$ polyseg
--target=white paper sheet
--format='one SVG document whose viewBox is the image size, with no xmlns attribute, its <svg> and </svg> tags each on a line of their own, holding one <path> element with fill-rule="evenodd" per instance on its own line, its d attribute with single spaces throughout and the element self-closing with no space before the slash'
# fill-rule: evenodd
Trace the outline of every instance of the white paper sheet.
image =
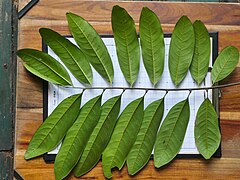
<svg viewBox="0 0 240 180">
<path fill-rule="evenodd" d="M 199 154 L 199 153 L 195 145 L 194 134 L 194 126 L 196 114 L 198 109 L 200 105 L 203 101 L 206 95 L 206 91 L 193 91 L 189 97 L 190 109 L 190 118 L 187 130 L 183 144 L 181 149 L 180 154 Z M 48 114 L 50 114 L 59 103 L 65 98 L 73 94 L 79 93 L 83 90 L 75 88 L 68 88 L 55 85 L 49 83 L 48 94 Z M 117 58 L 115 45 L 113 37 L 107 37 L 102 39 L 106 45 L 112 60 L 114 68 L 114 78 L 113 82 L 112 87 L 129 87 L 129 85 L 126 81 L 120 69 Z M 165 38 L 165 65 L 163 73 L 161 79 L 155 88 L 176 88 L 172 82 L 169 72 L 168 67 L 168 55 L 170 40 L 170 38 Z M 165 98 L 165 108 L 163 118 L 164 119 L 170 109 L 177 103 L 187 98 L 189 91 L 169 91 Z M 138 78 L 133 87 L 154 88 L 147 74 L 143 64 L 142 57 L 140 60 L 140 68 Z M 145 91 L 143 90 L 126 90 L 122 96 L 121 109 L 120 114 L 126 106 L 128 104 L 132 101 L 144 95 Z M 166 92 L 164 91 L 148 91 L 144 99 L 144 107 L 148 106 L 152 102 L 163 97 Z M 108 87 L 110 86 L 92 67 L 93 73 L 93 80 L 92 87 Z M 94 97 L 102 93 L 102 90 L 90 89 L 92 90 L 85 90 L 85 91 L 82 97 L 82 106 L 89 100 Z M 198 87 L 196 83 L 191 76 L 189 71 L 187 75 L 178 88 L 189 88 Z M 102 104 L 108 99 L 114 96 L 122 93 L 122 90 L 116 89 L 112 90 L 106 90 L 103 95 Z M 200 87 L 211 86 L 210 72 L 208 73 L 204 81 Z M 74 87 L 84 87 L 84 85 L 78 82 L 69 71 Z M 60 61 L 59 59 L 49 47 L 47 52 L 52 56 Z M 208 90 L 208 97 L 212 100 L 212 90 Z M 54 150 L 48 153 L 51 154 L 57 154 L 59 147 Z M 76 44 L 74 40 L 70 38 L 71 41 Z M 212 58 L 210 61 L 210 68 L 212 63 Z"/>
</svg>

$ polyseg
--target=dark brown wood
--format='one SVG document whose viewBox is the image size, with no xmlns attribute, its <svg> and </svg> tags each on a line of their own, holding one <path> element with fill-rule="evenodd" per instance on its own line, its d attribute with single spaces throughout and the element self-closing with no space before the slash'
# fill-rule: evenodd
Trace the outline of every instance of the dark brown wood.
<svg viewBox="0 0 240 180">
<path fill-rule="evenodd" d="M 56 1 L 50 0 L 41 0 L 19 23 L 19 48 L 24 48 L 28 47 L 41 50 L 42 46 L 42 42 L 38 30 L 41 27 L 48 27 L 53 29 L 64 35 L 69 35 L 65 13 L 71 11 L 87 19 L 100 34 L 112 34 L 111 25 L 111 10 L 113 5 L 118 4 L 126 8 L 133 17 L 137 25 L 137 31 L 140 12 L 142 7 L 147 6 L 157 13 L 162 24 L 164 32 L 172 32 L 174 25 L 180 16 L 185 15 L 189 16 L 192 21 L 199 19 L 206 23 L 208 30 L 219 32 L 219 51 L 228 45 L 233 45 L 240 49 L 240 4 L 190 3 L 148 2 L 130 2 L 108 1 L 71 1 L 60 0 Z M 166 167 L 158 169 L 154 168 L 153 161 L 150 161 L 146 167 L 138 174 L 132 177 L 127 174 L 127 169 L 125 166 L 122 171 L 113 170 L 113 179 L 240 179 L 240 135 L 239 131 L 240 125 L 240 95 L 239 97 L 240 86 L 234 86 L 222 90 L 222 96 L 220 102 L 220 112 L 222 135 L 222 158 L 214 158 L 208 161 L 201 158 L 185 159 L 176 159 Z M 34 159 L 26 162 L 23 157 L 29 142 L 33 134 L 42 122 L 42 109 L 43 105 L 42 98 L 42 81 L 37 78 L 26 71 L 19 60 L 18 63 L 17 110 L 16 143 L 15 167 L 20 174 L 26 179 L 33 179 L 37 180 L 46 179 L 55 179 L 54 175 L 53 164 L 45 164 L 42 157 Z M 101 162 L 90 172 L 81 178 L 83 179 L 104 179 Z M 240 81 L 240 63 L 238 67 L 232 75 L 221 83 L 226 83 Z M 20 0 L 20 6 L 22 6 L 28 0 Z M 75 179 L 72 175 L 68 179 Z"/>
</svg>

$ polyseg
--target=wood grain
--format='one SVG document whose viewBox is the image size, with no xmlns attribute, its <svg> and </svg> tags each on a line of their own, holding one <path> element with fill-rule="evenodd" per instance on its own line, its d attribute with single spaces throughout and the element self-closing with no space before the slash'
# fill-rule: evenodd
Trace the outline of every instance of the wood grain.
<svg viewBox="0 0 240 180">
<path fill-rule="evenodd" d="M 172 32 L 174 25 L 180 16 L 185 15 L 189 16 L 191 20 L 201 19 L 206 25 L 209 31 L 214 32 L 219 32 L 219 51 L 228 45 L 234 45 L 240 49 L 240 4 L 190 3 L 148 2 L 130 2 L 108 1 L 76 1 L 72 0 L 68 1 L 62 0 L 55 1 L 51 0 L 41 0 L 38 4 L 21 19 L 19 23 L 19 48 L 33 48 L 41 50 L 42 46 L 42 41 L 38 32 L 40 27 L 48 27 L 53 29 L 64 35 L 69 35 L 65 14 L 66 12 L 71 11 L 76 13 L 87 19 L 100 34 L 112 34 L 111 25 L 111 12 L 112 6 L 117 4 L 127 9 L 134 19 L 138 30 L 138 24 L 141 8 L 147 6 L 157 13 L 162 24 L 164 32 Z M 234 87 L 222 89 L 222 96 L 220 102 L 220 111 L 222 138 L 222 158 L 214 158 L 210 161 L 206 161 L 201 158 L 188 159 L 182 159 L 178 158 L 169 165 L 163 168 L 159 169 L 154 168 L 153 161 L 150 161 L 148 165 L 136 176 L 131 177 L 127 173 L 127 169 L 125 166 L 122 171 L 114 170 L 113 174 L 113 179 L 240 179 L 240 134 L 239 130 L 240 126 L 240 94 L 239 96 L 240 86 L 234 86 Z M 42 122 L 42 109 L 43 105 L 42 98 L 42 81 L 29 73 L 24 69 L 19 58 L 18 62 L 17 95 L 16 142 L 15 167 L 20 174 L 27 180 L 54 179 L 53 164 L 45 164 L 42 157 L 36 158 L 26 162 L 23 157 L 29 142 L 33 134 Z M 100 161 L 97 166 L 90 172 L 80 179 L 104 179 L 101 163 Z M 220 83 L 227 83 L 240 81 L 240 62 L 237 69 L 232 73 L 230 77 Z M 26 3 L 26 0 L 20 0 L 19 4 Z M 76 179 L 72 175 L 68 179 Z"/>
</svg>

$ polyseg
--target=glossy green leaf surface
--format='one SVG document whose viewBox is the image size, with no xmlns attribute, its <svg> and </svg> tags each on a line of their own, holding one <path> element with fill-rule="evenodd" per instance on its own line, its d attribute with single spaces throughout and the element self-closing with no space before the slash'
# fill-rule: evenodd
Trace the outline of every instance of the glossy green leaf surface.
<svg viewBox="0 0 240 180">
<path fill-rule="evenodd" d="M 28 146 L 28 148 L 25 154 L 25 159 L 30 159 L 37 156 L 41 155 L 54 149 L 61 141 L 66 134 L 69 128 L 71 127 L 75 120 L 79 112 L 80 108 L 81 98 L 81 94 L 77 94 L 79 95 L 73 95 L 67 98 L 60 103 L 51 114 L 43 123 L 38 129 L 33 136 Z"/>
<path fill-rule="evenodd" d="M 67 39 L 56 32 L 50 29 L 45 28 L 41 28 L 39 31 L 45 43 L 58 55 L 61 60 L 79 82 L 89 84 L 93 83 L 92 82 L 92 70 L 89 63 L 86 58 L 86 57 L 81 50 Z"/>
<path fill-rule="evenodd" d="M 147 163 L 150 158 L 156 138 L 158 130 L 164 111 L 164 99 L 160 99 L 151 103 L 145 110 L 142 124 L 137 136 L 137 138 L 131 150 L 128 155 L 127 160 L 128 173 L 131 175 L 135 174 L 143 168 Z"/>
<path fill-rule="evenodd" d="M 195 36 L 195 42 L 194 53 L 192 61 L 190 68 L 190 71 L 193 78 L 197 83 L 199 86 L 201 83 L 204 79 L 208 71 L 209 64 L 210 58 L 211 49 L 210 42 L 210 37 L 208 31 L 205 26 L 200 20 L 196 20 L 193 24 Z"/>
<path fill-rule="evenodd" d="M 186 16 L 182 16 L 178 21 L 176 25 L 172 34 L 171 43 L 170 41 L 169 58 L 169 69 L 172 81 L 176 86 L 179 85 L 186 75 L 191 64 L 193 56 L 194 50 L 194 46 L 195 42 L 193 25 L 192 24 L 190 20 Z"/>
<path fill-rule="evenodd" d="M 54 170 L 56 179 L 58 180 L 65 178 L 71 171 L 77 163 L 84 149 L 93 130 L 98 122 L 100 114 L 101 100 L 101 95 L 90 100 L 82 107 L 78 116 L 75 122 L 68 131 L 61 147 L 56 157 L 54 165 Z"/>
<path fill-rule="evenodd" d="M 101 157 L 102 153 L 104 150 L 110 138 L 114 128 L 117 121 L 116 121 L 120 110 L 121 98 L 121 96 L 116 96 L 106 101 L 101 108 L 101 113 L 99 121 L 97 125 L 92 133 L 90 138 L 87 144 L 79 161 L 74 170 L 74 175 L 78 177 L 83 175 L 92 169 L 97 163 Z"/>
<path fill-rule="evenodd" d="M 142 51 L 143 62 L 149 77 L 153 85 L 155 85 L 159 81 L 161 76 L 163 72 L 164 66 L 165 51 L 164 36 L 160 22 L 158 18 L 155 13 L 146 7 L 143 7 L 140 18 L 139 30 L 140 32 L 140 39 Z"/>
<path fill-rule="evenodd" d="M 119 169 L 121 169 L 122 168 L 124 164 L 128 154 L 136 139 L 137 135 L 137 134 L 142 123 L 143 115 L 143 97 L 137 99 L 133 101 L 129 104 L 127 106 L 123 111 L 119 118 L 117 123 L 110 140 L 106 148 L 103 153 L 102 160 L 102 164 L 105 178 L 111 178 L 112 176 L 111 169 L 115 167 Z"/>
<path fill-rule="evenodd" d="M 220 145 L 221 137 L 219 126 L 218 117 L 216 112 L 212 104 L 208 98 L 203 101 L 203 102 L 199 108 L 197 113 L 195 126 L 194 133 L 196 145 L 200 154 L 206 159 L 210 159 L 213 154 L 215 153 L 219 146 Z"/>
<path fill-rule="evenodd" d="M 114 34 L 114 38 L 116 46 L 118 61 L 122 72 L 124 76 L 128 83 L 132 86 L 136 80 L 138 75 L 139 70 L 140 58 L 140 49 L 134 21 L 130 15 L 129 15 L 125 9 L 117 5 L 113 7 L 112 12 L 112 29 Z"/>
<path fill-rule="evenodd" d="M 171 108 L 163 122 L 161 126 L 158 134 L 157 137 L 154 150 L 154 166 L 158 168 L 168 163 L 177 155 L 181 148 L 184 138 L 189 120 L 190 112 L 188 99 L 187 99 L 178 103 Z"/>
<path fill-rule="evenodd" d="M 33 74 L 49 82 L 65 86 L 68 85 L 72 85 L 71 79 L 70 79 L 69 75 L 63 66 L 56 60 L 46 53 L 37 50 L 31 49 L 22 49 L 17 51 L 17 55 L 23 60 L 23 64 L 25 68 Z"/>
<path fill-rule="evenodd" d="M 214 84 L 219 81 L 224 79 L 225 78 L 234 70 L 238 63 L 239 59 L 239 52 L 237 48 L 233 46 L 228 46 L 224 48 L 218 56 L 214 63 L 213 68 L 211 73 L 212 77 L 212 83 Z"/>
<path fill-rule="evenodd" d="M 75 14 L 71 13 L 67 13 L 67 18 L 70 30 L 75 40 L 80 48 L 85 54 L 92 65 L 100 75 L 104 78 L 109 82 L 112 83 L 114 76 L 114 71 L 112 62 L 110 56 L 106 47 L 104 43 L 101 38 L 95 30 L 86 20 L 79 16 Z"/>
</svg>

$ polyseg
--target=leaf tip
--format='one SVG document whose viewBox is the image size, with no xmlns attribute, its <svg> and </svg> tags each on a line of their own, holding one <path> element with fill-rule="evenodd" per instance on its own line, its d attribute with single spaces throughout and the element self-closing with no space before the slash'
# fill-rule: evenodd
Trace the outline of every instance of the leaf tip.
<svg viewBox="0 0 240 180">
<path fill-rule="evenodd" d="M 27 160 L 31 159 L 31 157 L 28 151 L 26 151 L 26 153 L 24 155 L 24 159 Z"/>
<path fill-rule="evenodd" d="M 114 4 L 113 9 L 124 9 L 122 7 L 118 5 L 115 5 Z"/>
<path fill-rule="evenodd" d="M 69 172 L 68 173 L 64 172 L 65 171 L 57 166 L 56 167 L 56 162 L 54 165 L 54 169 L 55 179 L 57 180 L 61 180 L 68 176 Z"/>
<path fill-rule="evenodd" d="M 154 158 L 154 165 L 156 168 L 160 168 L 161 166 L 161 164 L 159 160 L 155 160 Z"/>
<path fill-rule="evenodd" d="M 171 159 L 172 160 L 168 160 L 160 158 L 161 159 L 157 158 L 159 159 L 154 159 L 154 166 L 157 168 L 159 168 L 167 164 L 171 161 L 173 160 Z"/>
<path fill-rule="evenodd" d="M 140 170 L 136 170 L 136 166 L 135 169 L 132 163 L 130 163 L 127 159 L 127 164 L 128 174 L 132 176 L 133 176 Z"/>
<path fill-rule="evenodd" d="M 40 28 L 39 31 L 40 34 L 43 38 L 44 34 L 47 34 L 47 31 L 52 30 L 48 28 Z"/>
<path fill-rule="evenodd" d="M 150 10 L 147 6 L 145 6 L 142 8 L 142 12 L 146 11 L 144 12 L 146 12 Z"/>
<path fill-rule="evenodd" d="M 131 170 L 128 170 L 128 172 L 130 176 L 133 176 L 137 173 Z"/>
<path fill-rule="evenodd" d="M 112 168 L 108 167 L 104 169 L 104 175 L 107 179 L 111 179 L 112 178 L 112 174 L 111 169 Z"/>
<path fill-rule="evenodd" d="M 74 17 L 72 16 L 79 17 L 78 15 L 74 13 L 69 11 L 69 12 L 66 13 L 67 18 L 70 17 Z"/>
<path fill-rule="evenodd" d="M 47 29 L 45 28 L 40 28 L 39 31 L 40 34 Z"/>
<path fill-rule="evenodd" d="M 212 155 L 208 155 L 210 154 L 206 155 L 206 154 L 202 156 L 205 158 L 203 159 L 209 160 L 210 159 Z"/>
<path fill-rule="evenodd" d="M 201 20 L 195 20 L 193 24 L 199 23 L 203 23 L 202 22 Z"/>
<path fill-rule="evenodd" d="M 76 167 L 73 171 L 74 176 L 79 177 L 85 174 L 86 173 L 82 173 L 80 169 L 76 169 Z"/>
<path fill-rule="evenodd" d="M 187 17 L 189 16 L 184 15 L 183 16 L 182 15 L 180 19 L 182 19 L 191 20 Z"/>
</svg>

